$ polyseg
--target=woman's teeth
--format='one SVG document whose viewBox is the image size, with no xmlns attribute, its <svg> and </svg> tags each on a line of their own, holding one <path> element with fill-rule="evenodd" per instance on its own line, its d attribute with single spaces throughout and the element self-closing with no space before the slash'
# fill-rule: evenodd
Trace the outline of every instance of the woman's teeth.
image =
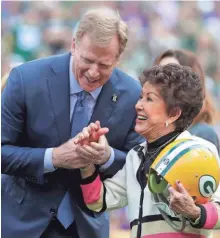
<svg viewBox="0 0 220 238">
<path fill-rule="evenodd" d="M 147 117 L 143 116 L 138 115 L 140 116 L 136 117 L 140 120 L 147 120 Z"/>
</svg>

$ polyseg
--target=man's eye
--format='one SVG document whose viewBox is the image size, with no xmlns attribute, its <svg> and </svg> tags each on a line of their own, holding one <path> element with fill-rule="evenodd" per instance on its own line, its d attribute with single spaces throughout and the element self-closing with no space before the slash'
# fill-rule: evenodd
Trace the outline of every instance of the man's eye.
<svg viewBox="0 0 220 238">
<path fill-rule="evenodd" d="M 92 61 L 88 59 L 84 58 L 83 59 L 85 63 L 92 63 Z"/>
<path fill-rule="evenodd" d="M 109 68 L 110 66 L 109 65 L 101 64 L 100 65 L 101 67 L 105 69 Z"/>
</svg>

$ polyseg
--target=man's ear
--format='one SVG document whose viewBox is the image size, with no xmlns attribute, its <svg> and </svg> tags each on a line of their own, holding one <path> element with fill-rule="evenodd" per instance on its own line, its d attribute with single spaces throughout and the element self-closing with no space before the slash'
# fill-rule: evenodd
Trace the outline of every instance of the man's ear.
<svg viewBox="0 0 220 238">
<path fill-rule="evenodd" d="M 119 67 L 123 53 L 122 53 L 117 57 L 117 61 L 116 65 Z"/>
<path fill-rule="evenodd" d="M 76 44 L 75 38 L 73 38 L 71 46 L 71 54 L 74 55 Z"/>
<path fill-rule="evenodd" d="M 116 63 L 116 67 L 119 67 L 120 60 L 118 59 Z"/>
<path fill-rule="evenodd" d="M 115 67 L 119 67 L 121 56 L 118 56 L 116 60 Z"/>
</svg>

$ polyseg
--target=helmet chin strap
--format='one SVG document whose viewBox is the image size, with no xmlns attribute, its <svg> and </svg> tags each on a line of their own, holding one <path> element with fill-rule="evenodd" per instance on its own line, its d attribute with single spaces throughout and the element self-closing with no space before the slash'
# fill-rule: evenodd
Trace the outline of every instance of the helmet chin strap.
<svg viewBox="0 0 220 238">
<path fill-rule="evenodd" d="M 164 219 L 174 230 L 179 231 L 177 232 L 183 231 L 186 226 L 186 218 L 181 215 L 176 215 L 175 217 L 179 219 L 180 220 L 176 222 L 176 223 L 170 219 L 167 213 L 159 207 L 157 207 L 159 210 Z M 154 199 L 156 203 L 164 203 L 166 206 L 167 204 L 166 200 L 167 201 L 166 197 L 162 194 L 153 194 Z"/>
</svg>

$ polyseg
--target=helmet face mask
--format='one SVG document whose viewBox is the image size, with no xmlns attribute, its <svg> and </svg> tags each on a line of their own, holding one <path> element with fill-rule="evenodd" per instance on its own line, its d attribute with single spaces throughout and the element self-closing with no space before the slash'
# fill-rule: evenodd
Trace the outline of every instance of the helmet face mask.
<svg viewBox="0 0 220 238">
<path fill-rule="evenodd" d="M 178 217 L 178 213 L 177 215 L 171 208 L 170 210 L 169 204 L 165 197 L 161 194 L 156 194 L 158 195 L 152 194 L 150 195 L 152 195 L 152 199 L 151 199 L 153 204 L 161 211 L 162 211 L 167 214 L 167 215 L 171 217 L 176 217 L 174 218 Z"/>
</svg>

